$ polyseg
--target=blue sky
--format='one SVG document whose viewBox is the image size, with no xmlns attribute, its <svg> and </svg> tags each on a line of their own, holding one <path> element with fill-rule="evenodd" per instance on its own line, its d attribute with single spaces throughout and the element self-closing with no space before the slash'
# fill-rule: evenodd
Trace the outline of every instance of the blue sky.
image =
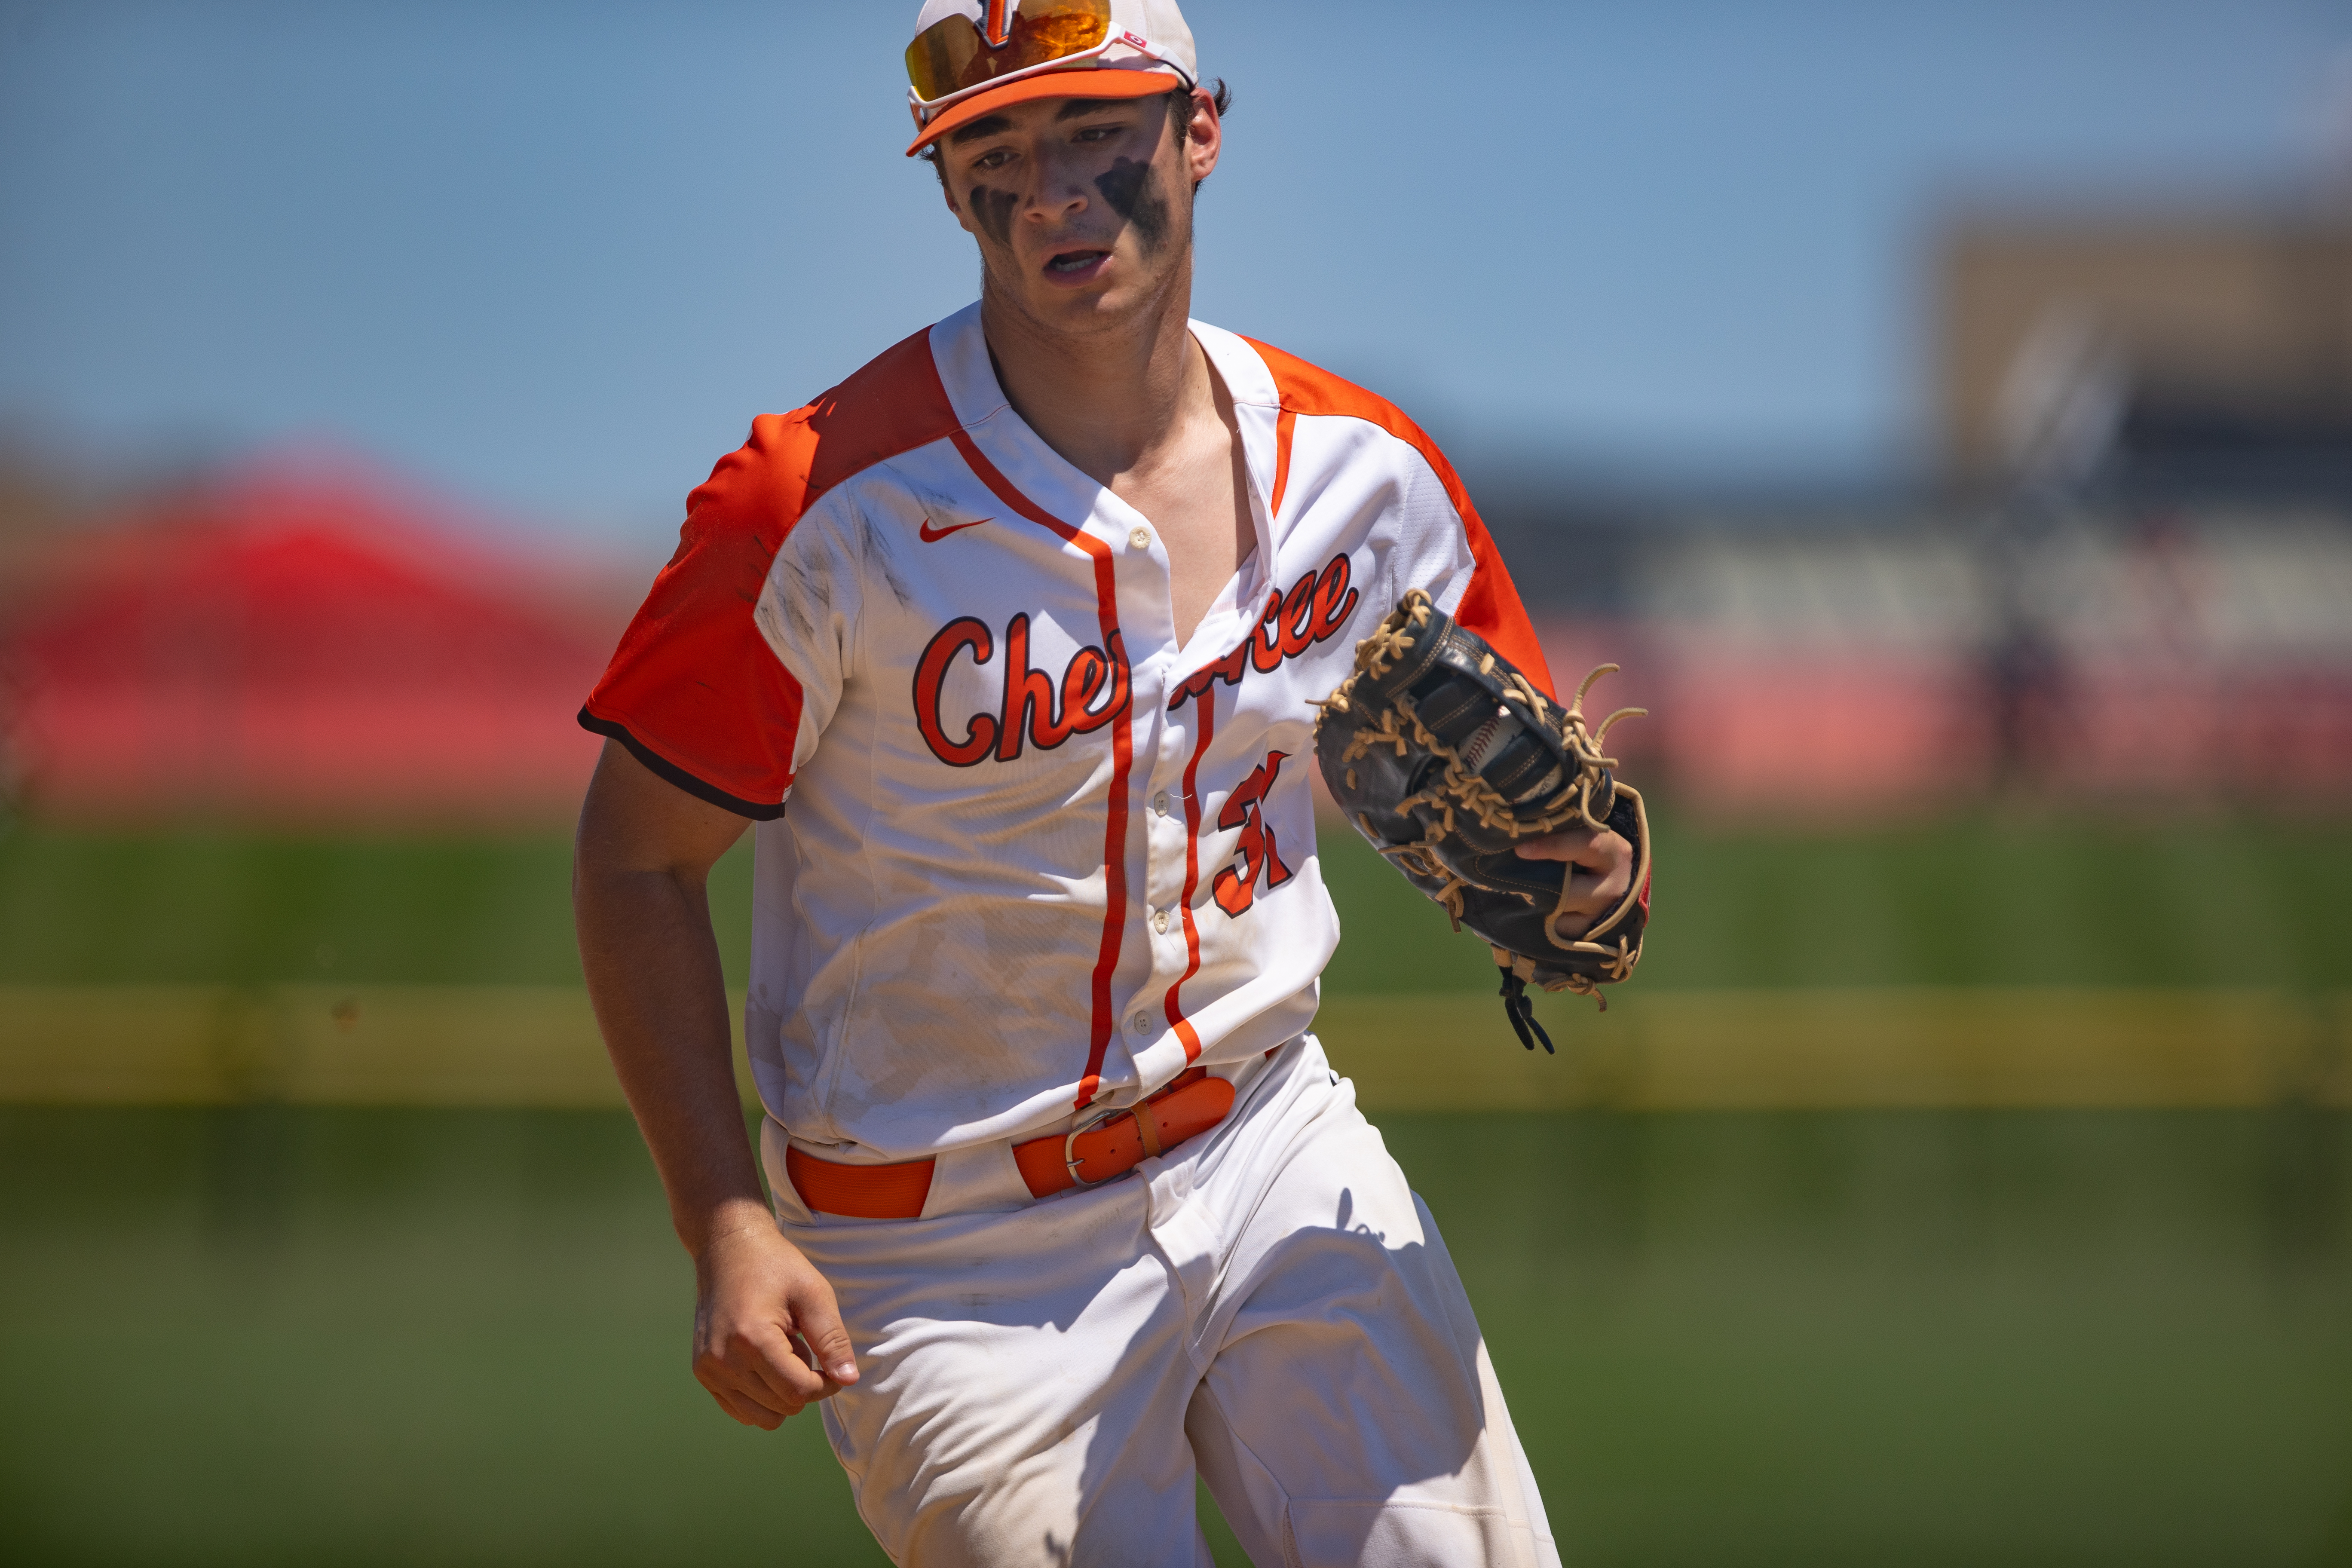
<svg viewBox="0 0 2352 1568">
<path fill-rule="evenodd" d="M 498 510 L 620 541 L 666 535 L 684 494 L 761 409 L 792 406 L 973 293 L 977 263 L 922 169 L 899 156 L 908 130 L 897 62 L 916 4 L 643 5 L 0 2 L 0 420 L 125 466 L 327 442 Z M 1465 6 L 1191 0 L 1204 67 L 1235 87 L 1227 162 L 1205 191 L 1197 313 L 1322 362 L 1399 400 L 1469 461 L 1529 455 L 1689 479 L 1883 471 L 1925 450 L 1924 263 L 1937 215 L 1954 196 L 2135 195 L 2282 185 L 2315 164 L 2327 80 L 2352 45 L 2352 6 L 2305 0 L 1692 0 Z"/>
</svg>

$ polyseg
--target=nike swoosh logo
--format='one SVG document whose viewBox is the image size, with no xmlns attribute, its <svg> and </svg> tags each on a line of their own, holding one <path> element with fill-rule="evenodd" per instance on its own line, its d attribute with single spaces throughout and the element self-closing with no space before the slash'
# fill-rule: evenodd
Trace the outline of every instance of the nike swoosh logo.
<svg viewBox="0 0 2352 1568">
<path fill-rule="evenodd" d="M 962 529 L 978 526 L 993 519 L 984 518 L 970 522 L 956 524 L 941 529 L 935 529 L 927 515 L 919 530 L 919 537 L 925 542 L 935 542 Z"/>
</svg>

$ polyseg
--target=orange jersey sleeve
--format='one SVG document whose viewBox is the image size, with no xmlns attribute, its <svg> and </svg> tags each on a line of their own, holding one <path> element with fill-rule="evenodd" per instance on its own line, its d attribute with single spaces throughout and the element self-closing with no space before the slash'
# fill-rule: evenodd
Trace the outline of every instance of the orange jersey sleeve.
<svg viewBox="0 0 2352 1568">
<path fill-rule="evenodd" d="M 803 736 L 804 690 L 760 627 L 759 613 L 777 555 L 802 518 L 832 489 L 877 462 L 951 435 L 959 426 L 931 358 L 927 331 L 910 336 L 803 409 L 757 417 L 747 444 L 723 458 L 689 498 L 678 548 L 656 581 L 579 715 L 583 727 L 619 741 L 643 763 L 680 788 L 738 814 L 763 821 L 782 815 Z"/>
</svg>

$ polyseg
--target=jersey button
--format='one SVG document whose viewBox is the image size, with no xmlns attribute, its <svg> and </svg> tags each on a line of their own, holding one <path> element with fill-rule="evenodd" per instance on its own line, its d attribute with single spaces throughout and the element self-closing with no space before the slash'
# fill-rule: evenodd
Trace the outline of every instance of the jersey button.
<svg viewBox="0 0 2352 1568">
<path fill-rule="evenodd" d="M 1163 909 L 1154 912 L 1151 922 L 1156 932 L 1165 934 L 1169 928 L 1171 921 L 1169 910 Z"/>
<path fill-rule="evenodd" d="M 1147 1013 L 1139 1011 L 1129 1021 L 1131 1031 L 1139 1037 L 1148 1034 L 1150 1024 L 1150 1018 Z"/>
<path fill-rule="evenodd" d="M 1171 814 L 1171 797 L 1164 790 L 1156 795 L 1153 803 L 1154 808 L 1158 815 L 1164 817 Z"/>
<path fill-rule="evenodd" d="M 1148 550 L 1151 543 L 1151 534 L 1147 528 L 1138 527 L 1131 531 L 1129 538 L 1131 545 L 1138 550 Z"/>
</svg>

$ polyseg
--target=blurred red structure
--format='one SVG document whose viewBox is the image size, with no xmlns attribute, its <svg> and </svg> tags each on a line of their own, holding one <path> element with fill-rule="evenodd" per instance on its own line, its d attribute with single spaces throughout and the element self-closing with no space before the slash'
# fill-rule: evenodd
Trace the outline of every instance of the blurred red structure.
<svg viewBox="0 0 2352 1568">
<path fill-rule="evenodd" d="M 1654 780 L 1677 802 L 1714 810 L 1761 809 L 1813 816 L 1940 804 L 1983 790 L 1990 772 L 1989 726 L 1966 665 L 1906 651 L 1866 657 L 1801 647 L 1747 647 L 1710 637 L 1703 627 L 1680 635 L 1664 626 L 1630 626 L 1607 656 L 1626 668 L 1598 685 L 1585 706 L 1600 715 L 1623 706 L 1647 707 L 1648 717 L 1625 721 L 1612 732 L 1610 750 L 1626 763 L 1630 778 Z M 1555 672 L 1564 683 L 1579 679 L 1604 652 L 1592 632 L 1559 632 L 1546 638 L 1549 647 L 1574 649 L 1570 658 L 1553 654 Z"/>
<path fill-rule="evenodd" d="M 16 790 L 32 812 L 59 819 L 216 816 L 338 821 L 543 817 L 574 809 L 598 744 L 572 718 L 609 652 L 625 611 L 575 563 L 488 547 L 459 516 L 361 469 L 279 467 L 175 495 L 105 526 L 65 533 L 20 592 L 0 653 L 0 739 Z"/>
</svg>

